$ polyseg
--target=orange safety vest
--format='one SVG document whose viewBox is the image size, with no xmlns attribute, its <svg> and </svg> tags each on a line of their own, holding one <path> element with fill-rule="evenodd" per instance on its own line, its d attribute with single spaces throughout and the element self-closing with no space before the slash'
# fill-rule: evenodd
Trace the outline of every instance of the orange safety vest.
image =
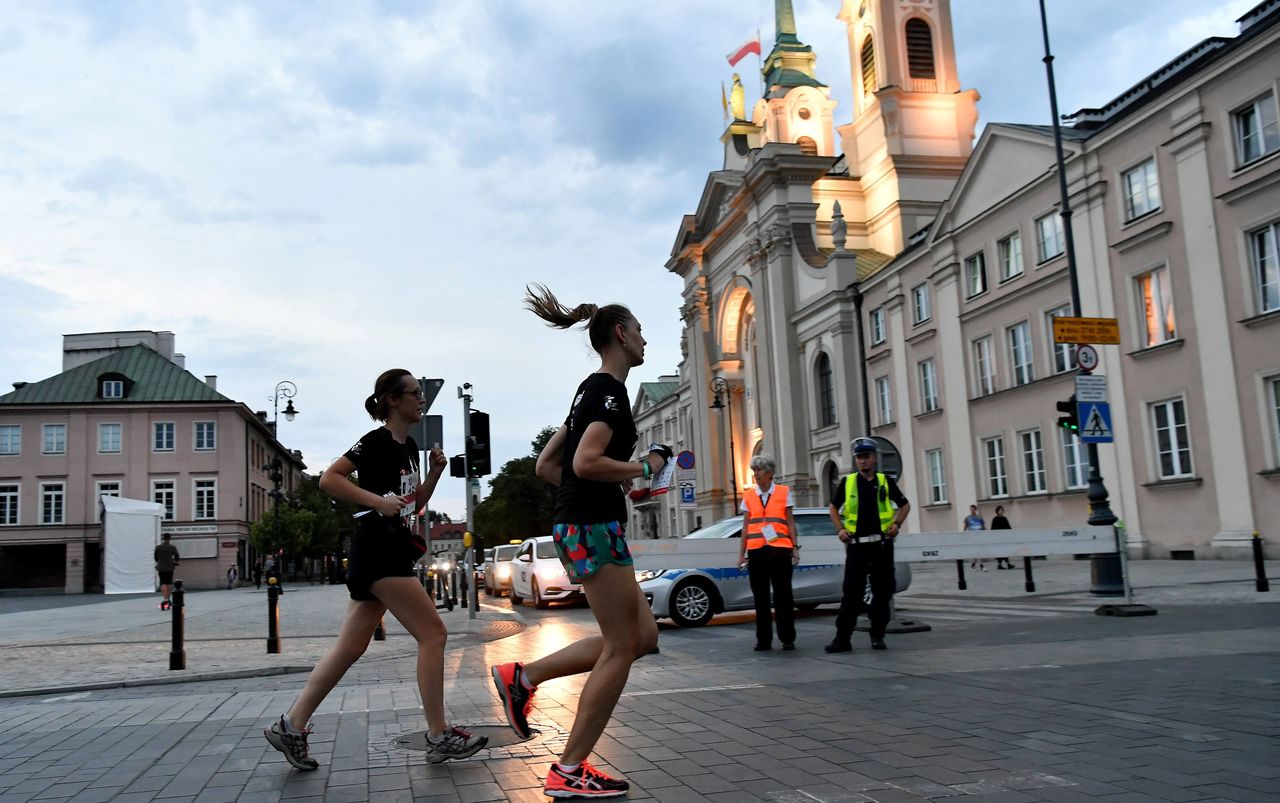
<svg viewBox="0 0 1280 803">
<path fill-rule="evenodd" d="M 745 492 L 744 503 L 747 509 L 747 518 L 745 536 L 747 550 L 755 549 L 767 545 L 786 548 L 794 547 L 787 521 L 787 505 L 789 498 L 789 488 L 775 483 L 767 505 L 763 504 L 761 498 L 754 487 Z M 771 525 L 779 538 L 767 543 L 762 530 L 766 524 Z"/>
</svg>

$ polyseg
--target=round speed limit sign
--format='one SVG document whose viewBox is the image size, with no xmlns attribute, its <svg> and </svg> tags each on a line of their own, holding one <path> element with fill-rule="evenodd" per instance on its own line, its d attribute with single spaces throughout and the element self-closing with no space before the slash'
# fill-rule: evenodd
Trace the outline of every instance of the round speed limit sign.
<svg viewBox="0 0 1280 803">
<path fill-rule="evenodd" d="M 1092 346 L 1087 344 L 1078 346 L 1076 357 L 1078 366 L 1084 371 L 1089 372 L 1093 370 L 1098 366 L 1099 360 L 1096 349 Z"/>
</svg>

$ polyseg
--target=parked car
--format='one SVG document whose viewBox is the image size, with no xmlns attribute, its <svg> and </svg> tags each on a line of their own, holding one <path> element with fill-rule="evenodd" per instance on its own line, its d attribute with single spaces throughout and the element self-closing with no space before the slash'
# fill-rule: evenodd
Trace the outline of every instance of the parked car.
<svg viewBox="0 0 1280 803">
<path fill-rule="evenodd" d="M 474 580 L 476 588 L 482 588 L 486 587 L 486 572 L 485 567 L 492 559 L 494 549 L 485 549 L 476 564 L 474 571 Z"/>
<path fill-rule="evenodd" d="M 486 560 L 484 567 L 484 581 L 486 593 L 492 596 L 499 596 L 510 589 L 512 567 L 511 562 L 519 548 L 519 544 L 506 544 L 494 547 L 492 557 Z"/>
<path fill-rule="evenodd" d="M 635 574 L 656 618 L 666 618 L 683 627 L 705 626 L 719 612 L 754 609 L 754 603 L 746 570 L 733 566 L 667 570 L 640 570 Z M 793 572 L 793 589 L 796 609 L 811 610 L 823 604 L 840 602 L 842 595 L 844 564 L 807 564 L 802 562 Z M 828 512 L 823 508 L 796 508 L 794 512 L 801 545 L 813 544 L 817 539 L 836 539 Z M 690 534 L 685 538 L 741 538 L 742 515 L 720 520 Z M 911 566 L 905 562 L 895 562 L 896 591 L 905 591 L 911 583 Z"/>
<path fill-rule="evenodd" d="M 575 599 L 582 596 L 582 589 L 580 584 L 570 582 L 559 558 L 551 535 L 529 539 L 521 544 L 512 565 L 510 598 L 513 606 L 521 603 L 527 598 L 539 609 L 545 608 L 549 602 Z"/>
</svg>

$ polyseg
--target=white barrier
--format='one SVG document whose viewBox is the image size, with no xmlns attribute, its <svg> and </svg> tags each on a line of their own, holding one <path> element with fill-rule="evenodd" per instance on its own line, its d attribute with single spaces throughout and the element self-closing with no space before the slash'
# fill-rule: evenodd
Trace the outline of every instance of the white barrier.
<svg viewBox="0 0 1280 803">
<path fill-rule="evenodd" d="M 1078 527 L 946 532 L 905 533 L 896 538 L 894 560 L 904 562 L 950 561 L 1002 557 L 1055 556 L 1116 553 L 1116 537 L 1112 527 L 1083 525 Z M 730 567 L 737 566 L 740 543 L 737 538 L 719 539 L 680 539 L 632 540 L 629 545 L 637 570 L 681 569 Z M 801 536 L 801 565 L 844 564 L 846 547 L 833 535 Z"/>
</svg>

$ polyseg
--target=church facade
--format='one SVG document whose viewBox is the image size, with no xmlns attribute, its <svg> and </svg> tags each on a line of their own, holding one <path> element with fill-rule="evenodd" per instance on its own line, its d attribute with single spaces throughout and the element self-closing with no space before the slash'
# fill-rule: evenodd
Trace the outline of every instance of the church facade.
<svg viewBox="0 0 1280 803">
<path fill-rule="evenodd" d="M 667 268 L 684 279 L 682 361 L 660 404 L 636 403 L 641 431 L 673 421 L 678 445 L 697 455 L 696 495 L 682 504 L 676 493 L 637 503 L 636 512 L 656 536 L 679 535 L 734 512 L 735 490 L 750 486 L 749 458 L 764 451 L 774 456 L 799 505 L 826 505 L 830 483 L 850 468 L 848 441 L 868 433 L 891 441 L 902 461 L 900 483 L 913 502 L 910 529 L 954 531 L 971 503 L 989 515 L 999 503 L 1015 526 L 1054 526 L 1086 519 L 1087 452 L 1074 435 L 1057 427 L 1055 402 L 1071 396 L 1076 371 L 1074 346 L 1053 343 L 1052 319 L 1072 312 L 1052 130 L 1042 125 L 988 124 L 975 143 L 978 94 L 959 83 L 947 0 L 845 0 L 837 16 L 848 32 L 853 122 L 834 126 L 834 103 L 815 71 L 815 55 L 799 40 L 788 0 L 777 1 L 775 46 L 763 64 L 765 96 L 724 131 L 724 167 L 709 174 L 696 210 L 681 221 Z M 1280 133 L 1277 129 L 1280 5 L 1268 1 L 1241 18 L 1238 37 L 1206 39 L 1105 106 L 1078 111 L 1063 133 L 1082 316 L 1118 318 L 1122 345 L 1098 347 L 1109 384 L 1115 444 L 1099 446 L 1101 471 L 1132 553 L 1154 557 L 1246 556 L 1254 530 L 1274 539 L 1280 520 L 1280 269 L 1276 249 L 1280 215 Z"/>
</svg>

